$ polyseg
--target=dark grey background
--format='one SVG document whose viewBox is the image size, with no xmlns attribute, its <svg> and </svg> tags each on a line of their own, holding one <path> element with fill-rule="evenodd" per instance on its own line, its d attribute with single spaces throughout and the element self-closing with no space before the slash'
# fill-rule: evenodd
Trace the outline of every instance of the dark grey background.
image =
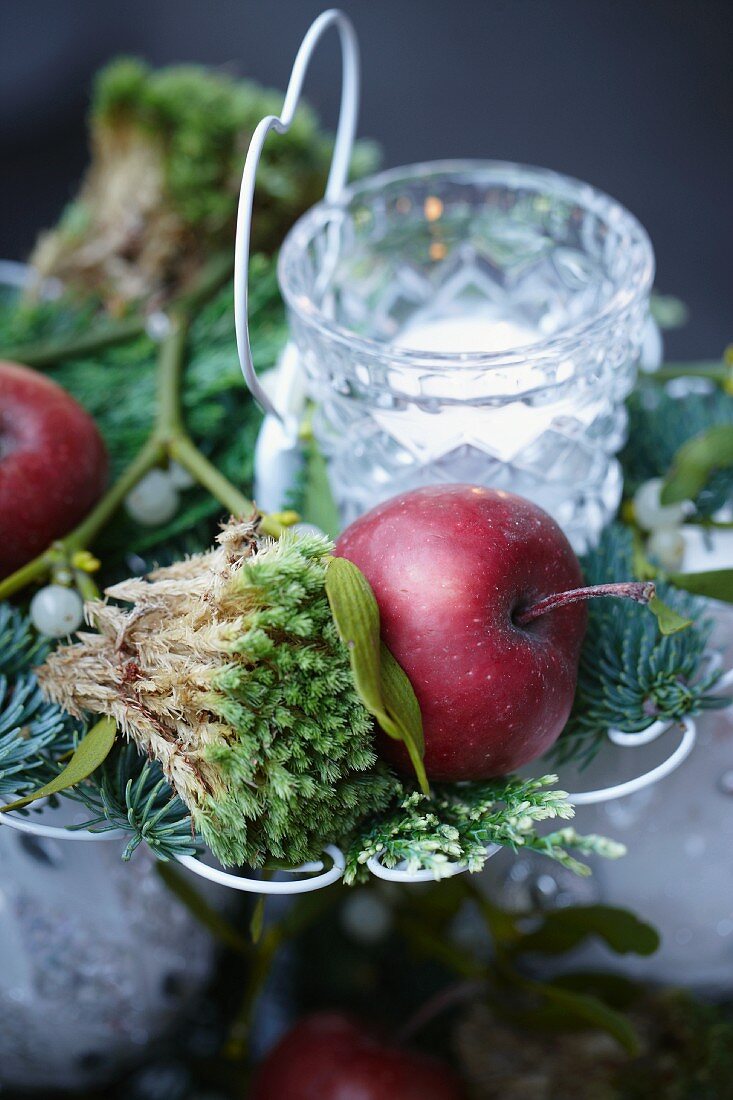
<svg viewBox="0 0 733 1100">
<path fill-rule="evenodd" d="M 675 356 L 715 357 L 733 336 L 732 127 L 733 111 L 732 17 L 730 0 L 343 0 L 360 33 L 364 73 L 360 133 L 382 141 L 386 165 L 450 156 L 494 157 L 544 165 L 591 181 L 627 204 L 648 228 L 658 253 L 658 288 L 684 297 L 691 309 L 691 323 L 669 341 Z M 0 0 L 0 256 L 25 256 L 39 228 L 53 222 L 75 188 L 86 159 L 84 111 L 94 68 L 118 52 L 135 53 L 158 64 L 189 59 L 218 65 L 284 88 L 295 51 L 309 22 L 327 3 L 303 0 Z M 322 46 L 309 78 L 307 95 L 331 125 L 338 105 L 340 63 L 335 38 Z"/>
</svg>

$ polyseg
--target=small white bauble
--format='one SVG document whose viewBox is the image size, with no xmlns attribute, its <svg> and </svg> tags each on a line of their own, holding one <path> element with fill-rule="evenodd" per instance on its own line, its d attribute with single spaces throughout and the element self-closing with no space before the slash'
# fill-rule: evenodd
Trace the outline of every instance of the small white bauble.
<svg viewBox="0 0 733 1100">
<path fill-rule="evenodd" d="M 83 602 L 77 591 L 58 584 L 51 584 L 39 590 L 32 599 L 30 606 L 30 618 L 36 630 L 40 633 L 53 638 L 63 637 L 77 630 L 83 622 Z"/>
<path fill-rule="evenodd" d="M 363 944 L 374 944 L 383 940 L 388 933 L 392 924 L 392 914 L 387 904 L 371 889 L 362 888 L 352 891 L 344 902 L 341 911 L 341 925 L 351 940 Z"/>
<path fill-rule="evenodd" d="M 154 311 L 148 317 L 145 327 L 146 333 L 150 339 L 157 343 L 162 342 L 169 334 L 171 330 L 171 322 L 168 316 L 162 311 Z"/>
<path fill-rule="evenodd" d="M 647 549 L 649 556 L 665 569 L 670 570 L 678 570 L 684 557 L 685 549 L 685 541 L 679 528 L 670 527 L 655 529 L 648 538 Z"/>
<path fill-rule="evenodd" d="M 170 462 L 168 469 L 168 476 L 171 482 L 176 489 L 186 489 L 191 487 L 196 483 L 194 477 L 182 466 L 176 462 Z"/>
<path fill-rule="evenodd" d="M 673 528 L 679 526 L 694 508 L 690 501 L 683 501 L 677 504 L 669 505 L 662 505 L 660 500 L 663 478 L 654 478 L 645 482 L 638 488 L 633 500 L 635 518 L 641 528 L 649 532 L 664 528 Z"/>
<path fill-rule="evenodd" d="M 168 522 L 177 512 L 179 505 L 179 493 L 167 471 L 154 469 L 147 473 L 127 496 L 125 500 L 126 509 L 132 519 L 144 526 L 157 526 Z"/>
</svg>

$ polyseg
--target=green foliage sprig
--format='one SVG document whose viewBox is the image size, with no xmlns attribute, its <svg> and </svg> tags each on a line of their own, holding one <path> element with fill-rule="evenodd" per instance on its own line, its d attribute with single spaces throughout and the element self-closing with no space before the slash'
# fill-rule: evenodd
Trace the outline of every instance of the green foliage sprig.
<svg viewBox="0 0 733 1100">
<path fill-rule="evenodd" d="M 196 840 L 189 811 L 164 778 L 160 764 L 156 761 L 150 761 L 132 744 L 117 747 L 95 775 L 93 783 L 77 787 L 75 794 L 93 812 L 93 816 L 75 828 L 90 828 L 96 831 L 118 830 L 130 834 L 122 857 L 128 861 L 136 849 L 143 842 L 161 859 L 167 861 L 182 855 L 194 855 L 201 846 Z"/>
<path fill-rule="evenodd" d="M 483 782 L 437 785 L 430 797 L 413 790 L 404 790 L 389 812 L 379 816 L 352 838 L 347 854 L 345 881 L 351 883 L 363 878 L 365 865 L 370 858 L 377 856 L 385 867 L 393 868 L 402 863 L 410 874 L 426 868 L 438 879 L 449 873 L 449 864 L 461 863 L 472 872 L 481 871 L 488 857 L 487 849 L 494 844 L 513 849 L 530 848 L 539 851 L 577 873 L 587 874 L 589 869 L 570 854 L 573 849 L 585 854 L 596 853 L 613 859 L 625 853 L 623 846 L 596 836 L 581 837 L 570 827 L 540 837 L 535 828 L 536 823 L 552 819 L 572 819 L 574 811 L 563 791 L 546 789 L 558 781 L 553 774 L 541 778 L 527 780 L 512 776 Z"/>
<path fill-rule="evenodd" d="M 248 493 L 252 483 L 254 443 L 262 417 L 243 384 L 237 356 L 232 311 L 232 289 L 229 283 L 197 313 L 188 334 L 182 403 L 188 431 L 197 446 L 225 477 Z M 94 417 L 110 451 L 112 480 L 128 468 L 154 426 L 158 361 L 158 346 L 144 333 L 125 342 L 65 359 L 46 368 L 46 373 L 76 398 Z M 222 509 L 216 498 L 196 484 L 182 493 L 180 509 L 170 522 L 150 528 L 135 523 L 123 509 L 117 512 L 113 527 L 101 533 L 95 545 L 110 576 L 129 573 L 125 560 L 132 555 L 178 556 L 209 547 Z M 89 307 L 67 300 L 40 302 L 19 300 L 17 292 L 0 291 L 0 349 L 60 344 L 78 332 L 84 332 L 90 321 Z M 250 325 L 257 369 L 261 372 L 273 367 L 288 334 L 273 261 L 257 255 L 252 260 L 250 287 Z"/>
</svg>

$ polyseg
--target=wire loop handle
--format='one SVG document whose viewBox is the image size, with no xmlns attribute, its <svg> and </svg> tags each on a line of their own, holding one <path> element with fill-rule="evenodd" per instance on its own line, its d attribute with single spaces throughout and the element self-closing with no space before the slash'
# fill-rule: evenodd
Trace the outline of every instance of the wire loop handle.
<svg viewBox="0 0 733 1100">
<path fill-rule="evenodd" d="M 695 722 L 686 716 L 679 724 L 683 731 L 683 735 L 679 745 L 663 762 L 646 772 L 627 781 L 605 788 L 569 794 L 568 799 L 573 805 L 587 805 L 605 802 L 628 796 L 654 784 L 673 772 L 689 755 L 695 745 L 697 734 Z M 622 747 L 641 747 L 654 741 L 671 728 L 669 723 L 657 721 L 645 730 L 635 733 L 625 733 L 612 729 L 608 731 L 607 735 L 612 744 Z"/>
<path fill-rule="evenodd" d="M 241 892 L 271 895 L 290 895 L 311 892 L 330 886 L 341 878 L 345 870 L 345 859 L 342 851 L 334 845 L 327 845 L 323 851 L 331 858 L 332 866 L 326 869 L 324 863 L 306 864 L 285 873 L 292 874 L 309 874 L 315 871 L 323 870 L 321 874 L 292 881 L 275 881 L 242 877 L 204 863 L 195 857 L 187 856 L 178 856 L 178 861 L 190 871 L 203 878 Z"/>
<path fill-rule="evenodd" d="M 289 129 L 300 99 L 303 84 L 312 55 L 322 36 L 333 26 L 338 30 L 342 50 L 343 68 L 341 102 L 333 154 L 326 189 L 326 200 L 337 203 L 341 196 L 347 181 L 356 128 L 359 98 L 360 67 L 358 42 L 353 25 L 344 13 L 336 9 L 330 9 L 319 16 L 309 28 L 296 55 L 281 114 L 263 118 L 254 131 L 246 157 L 239 197 L 235 243 L 234 296 L 235 327 L 238 355 L 244 379 L 252 395 L 265 412 L 285 423 L 285 415 L 278 410 L 258 380 L 254 368 L 250 342 L 248 308 L 248 282 L 251 230 L 256 174 L 265 141 L 271 130 L 284 135 Z"/>
</svg>

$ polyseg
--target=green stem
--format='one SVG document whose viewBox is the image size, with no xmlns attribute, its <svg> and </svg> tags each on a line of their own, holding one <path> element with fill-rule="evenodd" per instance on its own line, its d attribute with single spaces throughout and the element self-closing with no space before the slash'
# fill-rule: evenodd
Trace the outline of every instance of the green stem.
<svg viewBox="0 0 733 1100">
<path fill-rule="evenodd" d="M 165 456 L 165 446 L 156 436 L 152 436 L 143 446 L 135 458 L 80 525 L 62 540 L 64 546 L 68 552 L 87 548 L 93 541 L 99 532 L 121 505 L 128 494 L 148 471 L 161 462 Z"/>
<path fill-rule="evenodd" d="M 697 526 L 712 530 L 726 530 L 733 529 L 733 521 L 716 520 L 712 518 L 686 518 L 685 525 Z"/>
<path fill-rule="evenodd" d="M 55 562 L 54 555 L 49 550 L 27 563 L 4 579 L 0 581 L 0 600 L 6 599 L 21 589 L 45 576 Z"/>
<path fill-rule="evenodd" d="M 100 592 L 95 582 L 90 574 L 81 569 L 74 569 L 74 582 L 77 589 L 84 602 L 88 602 L 100 598 Z"/>
<path fill-rule="evenodd" d="M 9 349 L 4 354 L 5 358 L 35 368 L 46 367 L 69 359 L 86 357 L 94 353 L 138 337 L 146 331 L 146 317 L 137 316 L 114 322 L 108 322 L 93 329 L 89 332 L 62 340 L 58 339 L 45 341 Z"/>
<path fill-rule="evenodd" d="M 733 368 L 724 361 L 715 360 L 686 363 L 682 362 L 666 364 L 647 376 L 655 381 L 662 383 L 680 378 L 691 377 L 708 379 L 721 386 L 729 385 L 733 380 Z"/>
<path fill-rule="evenodd" d="M 161 345 L 158 363 L 158 402 L 156 422 L 154 433 L 164 446 L 168 446 L 174 437 L 184 432 L 180 398 L 181 382 L 190 325 L 189 314 L 182 312 L 177 312 L 170 317 L 170 330 Z"/>
<path fill-rule="evenodd" d="M 202 453 L 186 434 L 178 434 L 169 440 L 169 456 L 190 473 L 231 515 L 242 518 L 249 518 L 256 513 L 255 505 L 234 486 Z M 264 515 L 260 523 L 260 530 L 264 533 L 278 538 L 285 528 L 276 517 Z"/>
<path fill-rule="evenodd" d="M 63 339 L 51 339 L 4 350 L 4 358 L 36 368 L 46 367 L 69 359 L 87 357 L 97 352 L 133 339 L 145 333 L 148 319 L 146 314 L 140 313 L 131 317 L 96 325 L 90 331 Z M 204 268 L 192 288 L 182 294 L 170 308 L 194 316 L 201 307 L 230 277 L 233 263 L 231 252 L 216 255 Z"/>
</svg>

